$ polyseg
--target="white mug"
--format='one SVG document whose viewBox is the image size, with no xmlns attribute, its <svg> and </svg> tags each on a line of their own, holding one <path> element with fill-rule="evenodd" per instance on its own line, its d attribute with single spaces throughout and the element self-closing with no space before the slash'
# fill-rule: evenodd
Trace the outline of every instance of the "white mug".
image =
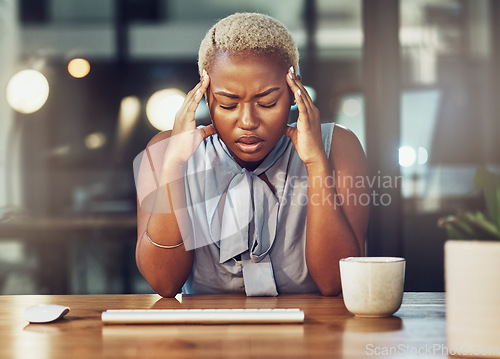
<svg viewBox="0 0 500 359">
<path fill-rule="evenodd" d="M 343 297 L 345 305 L 349 312 L 357 316 L 364 317 L 387 317 L 393 315 L 400 307 L 402 302 L 404 287 L 405 266 L 406 262 L 404 258 L 396 257 L 351 257 L 341 259 L 339 263 L 340 267 L 341 281 Z"/>
</svg>

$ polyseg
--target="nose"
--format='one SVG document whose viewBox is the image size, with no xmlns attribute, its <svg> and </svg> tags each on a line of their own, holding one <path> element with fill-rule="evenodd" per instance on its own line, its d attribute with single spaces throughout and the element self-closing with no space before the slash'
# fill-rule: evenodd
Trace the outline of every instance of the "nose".
<svg viewBox="0 0 500 359">
<path fill-rule="evenodd" d="M 241 129 L 247 130 L 251 130 L 255 129 L 259 127 L 260 121 L 253 108 L 250 104 L 246 104 L 242 106 L 241 105 L 241 110 L 240 112 L 238 124 Z"/>
</svg>

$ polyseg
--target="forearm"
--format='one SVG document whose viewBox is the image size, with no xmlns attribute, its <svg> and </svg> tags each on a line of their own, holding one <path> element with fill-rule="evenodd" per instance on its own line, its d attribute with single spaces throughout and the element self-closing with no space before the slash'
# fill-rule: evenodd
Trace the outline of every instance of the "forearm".
<svg viewBox="0 0 500 359">
<path fill-rule="evenodd" d="M 359 256 L 362 252 L 355 235 L 341 205 L 337 201 L 337 193 L 334 183 L 334 172 L 332 167 L 326 158 L 317 163 L 306 166 L 308 174 L 308 193 L 306 239 L 306 262 L 310 273 L 321 292 L 325 295 L 337 295 L 341 292 L 339 265 L 339 259 L 350 256 Z"/>
<path fill-rule="evenodd" d="M 186 249 L 185 245 L 169 249 L 157 247 L 148 240 L 145 232 L 139 235 L 136 252 L 136 259 L 138 267 L 141 273 L 155 291 L 159 294 L 165 297 L 171 297 L 178 293 L 184 283 L 190 274 L 193 262 L 194 252 Z M 172 246 L 181 242 L 182 240 L 175 216 L 174 214 L 152 214 L 148 226 L 148 234 L 153 241 L 161 245 Z"/>
<path fill-rule="evenodd" d="M 189 237 L 189 231 L 184 230 L 182 235 L 180 227 L 188 228 L 188 218 L 182 210 L 185 206 L 185 193 L 183 179 L 179 174 L 183 173 L 183 168 L 174 169 L 170 166 L 171 172 L 160 176 L 163 185 L 156 191 L 154 205 L 151 212 L 145 212 L 138 203 L 138 239 L 136 251 L 136 259 L 138 267 L 141 273 L 155 291 L 161 295 L 167 297 L 174 296 L 180 289 L 189 275 L 193 262 L 193 250 L 188 250 L 189 239 L 183 237 Z M 151 241 L 161 246 L 175 246 L 180 243 L 184 243 L 174 248 L 164 248 L 154 245 Z M 152 240 L 148 240 L 147 235 Z"/>
</svg>

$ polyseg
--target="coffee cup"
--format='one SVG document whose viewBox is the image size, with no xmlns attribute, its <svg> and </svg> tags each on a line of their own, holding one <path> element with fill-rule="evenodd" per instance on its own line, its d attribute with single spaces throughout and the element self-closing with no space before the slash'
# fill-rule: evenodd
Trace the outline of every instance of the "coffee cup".
<svg viewBox="0 0 500 359">
<path fill-rule="evenodd" d="M 339 263 L 340 267 L 341 283 L 344 302 L 347 310 L 356 316 L 363 317 L 387 317 L 392 315 L 400 308 L 402 301 L 404 289 L 405 266 L 406 262 L 404 258 L 396 257 L 350 257 L 341 259 Z"/>
</svg>

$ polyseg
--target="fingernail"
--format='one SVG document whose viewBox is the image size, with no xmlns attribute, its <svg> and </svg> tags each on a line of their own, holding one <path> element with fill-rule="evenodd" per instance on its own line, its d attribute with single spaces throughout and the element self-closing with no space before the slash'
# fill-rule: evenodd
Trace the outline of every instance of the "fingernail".
<svg viewBox="0 0 500 359">
<path fill-rule="evenodd" d="M 294 68 L 292 65 L 289 69 L 289 70 L 293 75 L 294 73 Z"/>
<path fill-rule="evenodd" d="M 207 74 L 206 70 L 204 68 L 202 71 L 202 78 L 205 79 Z"/>
<path fill-rule="evenodd" d="M 301 96 L 301 92 L 299 88 L 297 91 L 297 95 L 300 96 Z"/>
</svg>

